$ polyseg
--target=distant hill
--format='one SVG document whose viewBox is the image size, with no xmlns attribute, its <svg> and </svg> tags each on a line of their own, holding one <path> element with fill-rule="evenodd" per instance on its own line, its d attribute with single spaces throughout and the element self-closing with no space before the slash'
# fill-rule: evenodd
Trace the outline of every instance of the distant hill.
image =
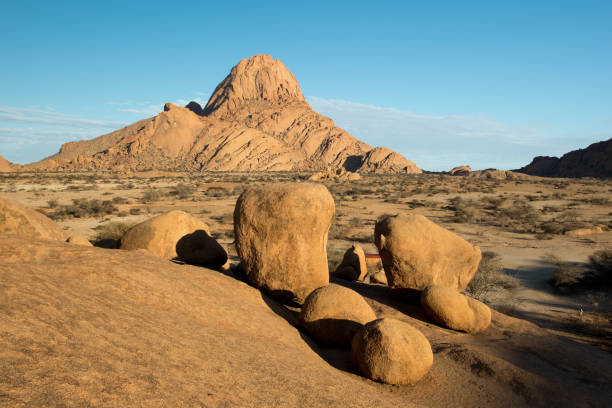
<svg viewBox="0 0 612 408">
<path fill-rule="evenodd" d="M 535 157 L 530 164 L 515 171 L 532 175 L 547 177 L 572 177 L 570 178 L 583 177 L 608 178 L 612 177 L 612 139 L 592 144 L 584 149 L 580 149 L 564 154 L 561 158 L 544 156 Z"/>
<path fill-rule="evenodd" d="M 332 120 L 315 112 L 306 101 L 296 79 L 282 62 L 267 55 L 259 55 L 240 61 L 217 87 L 204 108 L 192 101 L 184 108 L 167 103 L 160 114 L 91 140 L 65 143 L 58 153 L 41 161 L 27 165 L 28 169 L 76 170 L 81 169 L 132 169 L 136 170 L 159 169 L 218 171 L 265 171 L 318 170 L 326 168 L 344 168 L 351 171 L 383 173 L 421 173 L 420 169 L 412 162 L 390 149 L 375 148 L 358 140 L 342 129 L 335 126 Z"/>
<path fill-rule="evenodd" d="M 18 170 L 21 166 L 18 164 L 12 163 L 5 159 L 4 157 L 0 156 L 0 173 L 3 172 L 13 172 Z"/>
</svg>

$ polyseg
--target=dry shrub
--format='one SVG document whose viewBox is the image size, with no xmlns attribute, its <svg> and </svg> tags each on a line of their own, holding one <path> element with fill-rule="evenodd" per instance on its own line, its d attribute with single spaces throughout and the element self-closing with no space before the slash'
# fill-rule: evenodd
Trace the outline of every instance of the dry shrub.
<svg viewBox="0 0 612 408">
<path fill-rule="evenodd" d="M 512 298 L 511 293 L 520 287 L 520 281 L 517 277 L 504 273 L 500 255 L 491 251 L 486 251 L 482 253 L 482 258 L 477 271 L 474 277 L 470 282 L 465 292 L 472 297 L 489 304 L 494 303 L 490 295 L 495 294 L 497 299 L 502 298 L 509 304 Z"/>
<path fill-rule="evenodd" d="M 142 202 L 147 203 L 158 201 L 162 198 L 162 194 L 159 191 L 151 189 L 144 192 L 142 197 L 141 200 Z"/>
<path fill-rule="evenodd" d="M 596 272 L 598 280 L 602 283 L 608 285 L 612 284 L 612 250 L 599 250 L 592 254 L 589 258 L 590 263 Z"/>
<path fill-rule="evenodd" d="M 582 265 L 564 261 L 558 256 L 554 254 L 546 254 L 543 259 L 554 267 L 554 271 L 548 281 L 556 290 L 562 293 L 569 293 L 578 289 L 589 277 L 589 269 Z"/>
<path fill-rule="evenodd" d="M 96 199 L 86 200 L 88 199 L 73 199 L 73 204 L 69 205 L 56 206 L 56 210 L 48 216 L 54 220 L 69 218 L 79 218 L 99 216 L 111 214 L 118 211 L 118 210 L 110 200 L 101 201 Z"/>
<path fill-rule="evenodd" d="M 93 239 L 94 242 L 99 242 L 105 240 L 119 240 L 125 233 L 130 228 L 136 224 L 134 223 L 122 222 L 116 221 L 112 221 L 105 224 L 100 225 L 94 228 L 97 232 Z"/>
<path fill-rule="evenodd" d="M 185 183 L 180 183 L 172 188 L 169 192 L 169 195 L 173 196 L 177 196 L 180 199 L 185 199 L 191 197 L 194 193 L 195 189 L 192 186 L 184 184 Z"/>
</svg>

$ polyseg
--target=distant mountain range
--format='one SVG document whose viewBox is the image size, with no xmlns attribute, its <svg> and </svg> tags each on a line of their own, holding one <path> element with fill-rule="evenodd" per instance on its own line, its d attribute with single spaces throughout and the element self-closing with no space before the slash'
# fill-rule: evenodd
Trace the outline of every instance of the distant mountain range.
<svg viewBox="0 0 612 408">
<path fill-rule="evenodd" d="M 212 171 L 276 171 L 336 169 L 344 168 L 351 171 L 381 173 L 422 173 L 419 168 L 400 154 L 383 147 L 375 148 L 358 140 L 342 129 L 335 126 L 332 120 L 313 111 L 305 99 L 296 79 L 282 62 L 267 55 L 258 55 L 240 61 L 217 87 L 204 109 L 197 102 L 191 102 L 184 108 L 167 103 L 161 113 L 154 117 L 142 120 L 114 132 L 89 140 L 65 143 L 58 153 L 38 162 L 25 165 L 23 169 L 62 170 L 134 170 L 157 169 Z"/>
<path fill-rule="evenodd" d="M 612 177 L 612 139 L 600 142 L 589 145 L 587 148 L 575 150 L 565 154 L 561 158 L 545 156 L 536 156 L 530 164 L 515 171 L 531 175 L 546 177 L 569 177 L 571 178 L 582 177 L 608 178 Z"/>
</svg>

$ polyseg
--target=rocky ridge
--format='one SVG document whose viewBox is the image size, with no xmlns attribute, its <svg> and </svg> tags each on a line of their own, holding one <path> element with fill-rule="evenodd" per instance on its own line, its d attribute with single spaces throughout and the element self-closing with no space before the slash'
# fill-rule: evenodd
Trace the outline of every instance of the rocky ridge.
<svg viewBox="0 0 612 408">
<path fill-rule="evenodd" d="M 539 156 L 534 158 L 531 163 L 517 170 L 518 172 L 536 176 L 549 177 L 572 177 L 570 178 L 584 177 L 607 178 L 612 177 L 612 139 L 591 144 L 587 148 L 575 150 L 564 154 L 561 158 L 546 156 Z"/>
<path fill-rule="evenodd" d="M 27 165 L 27 169 L 80 170 L 112 169 L 121 170 L 170 169 L 195 171 L 313 171 L 331 168 L 352 171 L 383 173 L 422 173 L 415 164 L 389 149 L 371 146 L 360 141 L 336 126 L 332 120 L 315 112 L 305 100 L 298 82 L 282 62 L 267 55 L 257 55 L 239 62 L 219 85 L 204 108 L 192 101 L 184 108 L 167 103 L 160 114 L 91 140 L 65 143 L 58 153 L 41 161 Z"/>
</svg>

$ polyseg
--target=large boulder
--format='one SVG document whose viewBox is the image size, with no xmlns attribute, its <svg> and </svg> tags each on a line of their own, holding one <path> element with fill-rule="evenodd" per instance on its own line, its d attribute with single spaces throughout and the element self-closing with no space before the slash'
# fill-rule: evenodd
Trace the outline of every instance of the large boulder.
<svg viewBox="0 0 612 408">
<path fill-rule="evenodd" d="M 46 216 L 32 209 L 17 202 L 0 198 L 0 234 L 14 234 L 33 237 L 49 240 L 65 241 L 67 237 L 63 230 L 56 223 Z"/>
<path fill-rule="evenodd" d="M 378 249 L 390 287 L 394 289 L 404 289 L 420 291 L 431 285 L 438 285 L 447 286 L 459 291 L 464 290 L 475 274 L 481 258 L 480 249 L 453 233 L 437 225 L 422 215 L 409 215 L 401 214 L 394 216 L 388 216 L 378 221 L 375 226 L 375 243 Z"/>
<path fill-rule="evenodd" d="M 352 247 L 347 250 L 340 265 L 335 269 L 334 275 L 341 278 L 352 281 L 363 281 L 367 274 L 367 270 L 365 253 L 362 247 L 358 244 L 353 244 Z"/>
<path fill-rule="evenodd" d="M 334 200 L 325 185 L 312 183 L 280 183 L 248 188 L 238 198 L 234 213 L 234 226 L 237 251 L 248 280 L 255 286 L 264 290 L 273 295 L 280 295 L 301 304 L 313 290 L 329 284 L 329 274 L 326 251 L 327 235 L 334 213 Z"/>
<path fill-rule="evenodd" d="M 426 312 L 433 320 L 441 325 L 451 329 L 471 333 L 476 333 L 488 327 L 491 322 L 491 312 L 489 307 L 479 301 L 463 295 L 450 288 L 442 286 L 429 286 L 421 294 L 421 304 Z"/>
<path fill-rule="evenodd" d="M 324 344 L 350 347 L 352 339 L 357 331 L 365 324 L 376 319 L 376 314 L 360 294 L 350 289 L 336 284 L 332 284 L 316 289 L 307 297 L 299 316 L 299 323 L 313 338 Z"/>
<path fill-rule="evenodd" d="M 363 375 L 373 380 L 391 384 L 399 384 L 416 383 L 428 372 L 433 364 L 433 353 L 429 341 L 420 331 L 405 322 L 389 318 L 383 318 L 371 322 L 362 327 L 356 334 L 352 342 L 352 357 Z"/>
<path fill-rule="evenodd" d="M 177 254 L 180 258 L 188 263 L 217 269 L 224 265 L 228 259 L 227 253 L 223 247 L 212 237 L 205 230 L 198 230 L 190 234 L 184 236 L 176 243 L 176 250 Z"/>
<path fill-rule="evenodd" d="M 123 236 L 120 243 L 120 249 L 132 250 L 141 249 L 146 249 L 155 255 L 161 258 L 170 259 L 177 257 L 176 246 L 181 238 L 198 230 L 203 230 L 210 235 L 209 227 L 205 223 L 185 212 L 176 210 L 159 215 L 136 225 L 129 229 Z"/>
</svg>

